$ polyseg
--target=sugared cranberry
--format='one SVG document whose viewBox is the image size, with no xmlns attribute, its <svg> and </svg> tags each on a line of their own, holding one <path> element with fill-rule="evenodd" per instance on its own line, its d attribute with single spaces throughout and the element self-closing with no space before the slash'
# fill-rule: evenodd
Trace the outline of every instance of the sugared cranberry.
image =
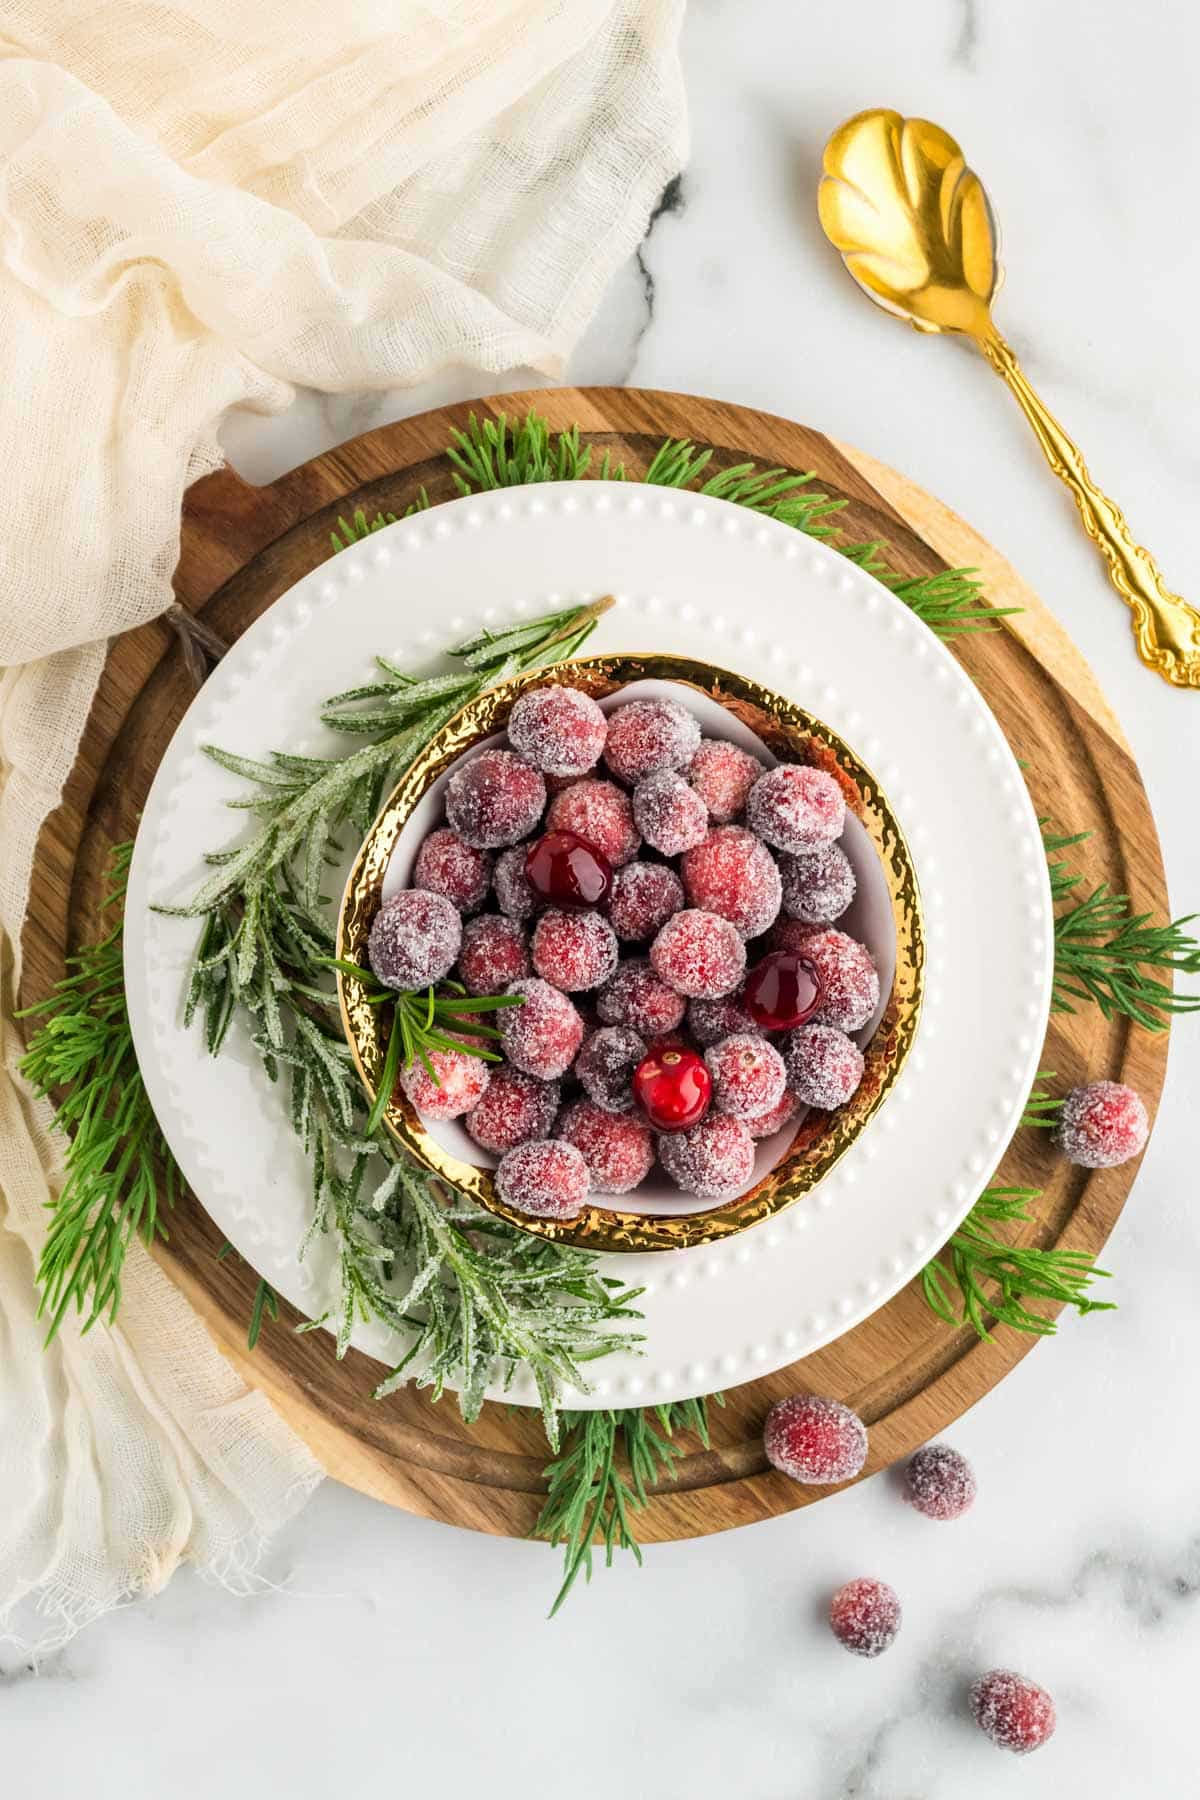
<svg viewBox="0 0 1200 1800">
<path fill-rule="evenodd" d="M 557 1140 L 526 1142 L 507 1152 L 496 1170 L 495 1181 L 498 1194 L 506 1204 L 530 1216 L 567 1221 L 579 1215 L 589 1191 L 589 1176 L 584 1158 L 574 1146 Z"/>
<path fill-rule="evenodd" d="M 696 909 L 684 909 L 669 919 L 656 936 L 650 950 L 650 964 L 659 978 L 688 998 L 717 999 L 734 991 L 742 980 L 746 959 L 745 946 L 735 926 L 718 915 Z"/>
<path fill-rule="evenodd" d="M 828 924 L 841 916 L 851 904 L 856 891 L 856 879 L 852 865 L 839 843 L 831 843 L 807 855 L 799 856 L 780 853 L 778 860 L 781 875 L 783 910 L 789 917 L 811 925 Z"/>
<path fill-rule="evenodd" d="M 527 974 L 530 968 L 524 928 L 513 919 L 494 914 L 488 914 L 466 922 L 457 967 L 458 977 L 472 996 L 495 995 L 504 992 L 509 983 Z"/>
<path fill-rule="evenodd" d="M 399 1086 L 417 1111 L 429 1118 L 447 1120 L 461 1116 L 476 1107 L 489 1085 L 490 1066 L 480 1058 L 463 1051 L 434 1049 L 427 1054 L 433 1070 L 432 1076 L 422 1061 L 416 1060 L 401 1072 Z"/>
<path fill-rule="evenodd" d="M 654 1161 L 653 1141 L 648 1127 L 634 1115 L 620 1115 L 602 1108 L 586 1098 L 575 1102 L 564 1111 L 558 1124 L 557 1137 L 577 1148 L 587 1165 L 591 1188 L 595 1191 L 621 1195 L 633 1190 L 645 1179 Z"/>
<path fill-rule="evenodd" d="M 531 948 L 532 964 L 538 976 L 569 993 L 597 988 L 611 975 L 618 962 L 617 939 L 608 921 L 596 912 L 571 912 L 552 909 L 540 915 L 534 931 Z"/>
<path fill-rule="evenodd" d="M 851 1038 L 834 1027 L 813 1022 L 789 1033 L 784 1052 L 789 1087 L 802 1104 L 821 1110 L 832 1110 L 848 1102 L 860 1086 L 865 1066 L 863 1054 Z"/>
<path fill-rule="evenodd" d="M 608 717 L 608 735 L 604 753 L 604 761 L 618 779 L 633 785 L 658 769 L 680 769 L 690 762 L 699 746 L 700 730 L 698 722 L 682 705 L 670 698 L 633 700 L 614 709 Z"/>
<path fill-rule="evenodd" d="M 850 1581 L 838 1590 L 831 1601 L 829 1619 L 834 1635 L 843 1646 L 857 1655 L 874 1658 L 890 1648 L 900 1629 L 902 1614 L 898 1596 L 887 1583 L 864 1577 Z"/>
<path fill-rule="evenodd" d="M 468 1133 L 483 1150 L 503 1154 L 522 1142 L 549 1137 L 552 1131 L 560 1106 L 560 1088 L 557 1081 L 541 1081 L 505 1063 L 492 1068 L 491 1077 L 482 1097 L 463 1122 Z"/>
<path fill-rule="evenodd" d="M 935 1443 L 922 1447 L 911 1458 L 904 1472 L 904 1497 L 917 1510 L 928 1517 L 942 1521 L 958 1518 L 970 1508 L 976 1497 L 976 1477 L 967 1459 L 948 1445 Z"/>
<path fill-rule="evenodd" d="M 574 831 L 549 831 L 538 838 L 525 853 L 524 872 L 529 885 L 538 899 L 556 907 L 569 910 L 584 909 L 600 905 L 609 895 L 613 877 L 612 868 L 606 856 Z"/>
<path fill-rule="evenodd" d="M 992 1670 L 978 1679 L 970 1690 L 970 1704 L 976 1723 L 995 1745 L 1018 1754 L 1027 1754 L 1044 1745 L 1054 1733 L 1056 1726 L 1056 1709 L 1051 1695 L 1034 1682 L 1011 1670 Z"/>
<path fill-rule="evenodd" d="M 516 845 L 503 851 L 496 859 L 493 875 L 493 886 L 496 900 L 503 914 L 516 921 L 525 921 L 532 917 L 538 906 L 538 900 L 525 874 L 526 849 L 524 845 Z"/>
<path fill-rule="evenodd" d="M 442 894 L 463 913 L 475 912 L 484 902 L 491 884 L 493 859 L 489 853 L 466 844 L 454 831 L 444 827 L 433 831 L 422 842 L 414 865 L 412 886 Z"/>
<path fill-rule="evenodd" d="M 787 1089 L 775 1108 L 763 1114 L 749 1118 L 744 1121 L 752 1137 L 757 1141 L 773 1136 L 791 1122 L 799 1108 L 799 1103 L 794 1095 Z"/>
<path fill-rule="evenodd" d="M 688 1005 L 688 1026 L 693 1036 L 701 1046 L 706 1048 L 732 1035 L 750 1033 L 759 1029 L 736 996 L 727 996 L 715 1000 L 693 999 Z"/>
<path fill-rule="evenodd" d="M 728 740 L 703 739 L 686 770 L 687 778 L 704 803 L 714 823 L 724 825 L 743 812 L 750 789 L 763 772 L 763 766 L 756 758 Z"/>
<path fill-rule="evenodd" d="M 546 805 L 546 788 L 540 773 L 510 751 L 489 748 L 455 769 L 446 785 L 445 802 L 448 823 L 467 844 L 484 850 L 513 844 L 533 831 Z"/>
<path fill-rule="evenodd" d="M 802 1024 L 813 1016 L 821 1002 L 821 987 L 814 968 L 804 959 L 790 951 L 774 951 L 761 960 L 748 974 L 741 997 L 742 1004 L 753 1021 L 766 1030 L 782 1030 Z"/>
<path fill-rule="evenodd" d="M 597 1010 L 600 1020 L 607 1025 L 627 1025 L 647 1040 L 659 1039 L 675 1031 L 683 1020 L 686 1004 L 684 997 L 655 974 L 647 961 L 640 959 L 629 959 L 620 963 L 597 997 Z"/>
<path fill-rule="evenodd" d="M 1148 1139 L 1149 1121 L 1145 1106 L 1137 1094 L 1129 1086 L 1111 1081 L 1098 1081 L 1073 1090 L 1064 1101 L 1056 1133 L 1057 1141 L 1071 1162 L 1086 1168 L 1097 1169 L 1118 1166 L 1140 1153 Z"/>
<path fill-rule="evenodd" d="M 589 1098 L 597 1105 L 611 1112 L 623 1113 L 632 1110 L 634 1104 L 633 1077 L 638 1066 L 646 1055 L 647 1046 L 643 1038 L 627 1025 L 604 1026 L 585 1039 L 575 1064 L 575 1072 Z"/>
<path fill-rule="evenodd" d="M 714 1103 L 721 1111 L 749 1120 L 777 1107 L 783 1097 L 786 1084 L 786 1072 L 782 1055 L 758 1033 L 731 1035 L 706 1051 L 705 1061 L 713 1080 Z"/>
<path fill-rule="evenodd" d="M 781 1400 L 771 1407 L 764 1426 L 764 1448 L 769 1462 L 780 1472 L 805 1485 L 824 1485 L 848 1481 L 858 1474 L 866 1461 L 868 1442 L 866 1426 L 854 1411 L 834 1399 L 810 1395 L 797 1395 Z"/>
<path fill-rule="evenodd" d="M 555 795 L 547 811 L 546 824 L 552 832 L 573 832 L 605 857 L 613 869 L 622 866 L 636 855 L 641 841 L 635 825 L 629 796 L 612 782 L 586 777 Z"/>
<path fill-rule="evenodd" d="M 698 1125 L 686 1131 L 664 1133 L 657 1138 L 658 1155 L 665 1171 L 682 1190 L 702 1198 L 720 1199 L 733 1197 L 744 1189 L 752 1177 L 754 1166 L 754 1142 L 744 1122 L 728 1114 L 711 1112 Z"/>
<path fill-rule="evenodd" d="M 619 938 L 625 941 L 641 941 L 652 937 L 668 919 L 684 905 L 684 893 L 681 881 L 673 869 L 665 864 L 634 861 L 615 872 L 607 909 L 609 919 Z"/>
<path fill-rule="evenodd" d="M 640 1063 L 633 1076 L 633 1092 L 644 1113 L 657 1130 L 667 1132 L 686 1130 L 698 1124 L 705 1116 L 711 1103 L 713 1088 L 712 1077 L 702 1058 L 694 1051 L 684 1047 L 669 1046 L 652 1051 Z"/>
<path fill-rule="evenodd" d="M 681 774 L 672 770 L 660 770 L 647 777 L 635 788 L 632 801 L 634 820 L 645 842 L 665 856 L 677 856 L 702 842 L 708 833 L 708 813 L 703 801 Z"/>
<path fill-rule="evenodd" d="M 692 906 L 718 915 L 732 922 L 744 938 L 752 938 L 766 931 L 778 915 L 781 903 L 781 878 L 771 851 L 751 832 L 739 826 L 726 826 L 711 830 L 701 843 L 686 852 L 680 865 L 685 889 Z"/>
<path fill-rule="evenodd" d="M 522 696 L 513 707 L 508 724 L 509 739 L 515 751 L 544 774 L 565 777 L 581 774 L 594 766 L 605 746 L 608 722 L 596 702 L 579 690 L 562 687 L 545 687 Z"/>
<path fill-rule="evenodd" d="M 839 837 L 845 823 L 845 800 L 838 782 L 825 771 L 801 765 L 783 764 L 761 776 L 750 791 L 746 807 L 747 823 L 756 834 L 777 849 L 795 854 L 806 854 Z"/>
<path fill-rule="evenodd" d="M 401 891 L 381 907 L 371 926 L 368 939 L 368 961 L 382 984 L 402 990 L 414 990 L 442 981 L 458 957 L 462 936 L 462 919 L 457 909 L 444 895 L 416 888 Z"/>
<path fill-rule="evenodd" d="M 877 1007 L 880 995 L 879 977 L 870 953 L 863 945 L 836 928 L 811 933 L 803 941 L 802 956 L 816 971 L 822 989 L 818 1019 L 847 1033 L 857 1032 L 866 1025 Z"/>
<path fill-rule="evenodd" d="M 540 978 L 530 977 L 510 984 L 509 993 L 521 996 L 524 1004 L 501 1009 L 494 1015 L 502 1037 L 504 1053 L 512 1064 L 525 1073 L 547 1081 L 556 1079 L 566 1072 L 574 1060 L 583 1036 L 583 1023 L 579 1014 L 565 993 Z"/>
</svg>

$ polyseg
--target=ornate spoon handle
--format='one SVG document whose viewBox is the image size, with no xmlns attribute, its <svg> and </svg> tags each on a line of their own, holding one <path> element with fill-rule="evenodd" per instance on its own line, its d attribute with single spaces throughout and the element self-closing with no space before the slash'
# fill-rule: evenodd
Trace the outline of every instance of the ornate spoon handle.
<svg viewBox="0 0 1200 1800">
<path fill-rule="evenodd" d="M 1079 449 L 1038 397 L 1026 378 L 1011 347 L 994 327 L 973 340 L 1009 387 L 1032 426 L 1050 466 L 1072 492 L 1088 535 L 1096 542 L 1106 562 L 1112 583 L 1131 608 L 1136 649 L 1143 662 L 1175 686 L 1200 689 L 1200 612 L 1168 590 L 1152 554 L 1135 543 L 1121 509 L 1094 485 Z"/>
</svg>

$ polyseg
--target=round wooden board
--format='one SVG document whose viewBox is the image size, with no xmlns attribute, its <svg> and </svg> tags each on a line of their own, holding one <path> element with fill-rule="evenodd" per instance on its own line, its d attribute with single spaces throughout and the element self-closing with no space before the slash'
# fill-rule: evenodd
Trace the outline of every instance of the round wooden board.
<svg viewBox="0 0 1200 1800">
<path fill-rule="evenodd" d="M 476 413 L 516 415 L 534 405 L 557 430 L 577 423 L 586 439 L 639 474 L 664 437 L 685 437 L 715 447 L 714 467 L 749 459 L 816 473 L 822 486 L 849 501 L 841 520 L 850 539 L 887 539 L 894 564 L 915 575 L 962 564 L 981 569 L 991 601 L 1025 609 L 1000 631 L 961 639 L 956 647 L 1027 768 L 1036 805 L 1067 829 L 1095 833 L 1080 857 L 1090 884 L 1105 879 L 1144 909 L 1166 916 L 1166 888 L 1154 824 L 1130 749 L 1084 661 L 1036 597 L 992 548 L 934 499 L 872 459 L 787 420 L 691 397 L 646 391 L 558 389 L 475 403 Z M 338 1364 L 327 1333 L 294 1336 L 290 1308 L 248 1355 L 244 1338 L 256 1277 L 233 1256 L 217 1262 L 220 1235 L 191 1196 L 172 1216 L 170 1244 L 157 1253 L 246 1379 L 269 1395 L 335 1477 L 405 1509 L 488 1532 L 526 1535 L 539 1508 L 546 1448 L 537 1416 L 489 1404 L 475 1426 L 464 1427 L 451 1397 L 436 1407 L 415 1390 L 372 1401 L 379 1367 L 354 1351 Z M 766 1470 L 759 1440 L 769 1402 L 797 1387 L 838 1395 L 872 1426 L 868 1475 L 938 1434 L 1001 1379 L 1036 1341 L 1004 1329 L 989 1344 L 939 1323 L 911 1286 L 851 1333 L 792 1367 L 733 1391 L 715 1418 L 712 1450 L 690 1443 L 675 1483 L 655 1494 L 638 1530 L 645 1541 L 701 1535 L 768 1517 L 821 1498 Z M 449 407 L 359 437 L 258 489 L 226 469 L 199 482 L 186 496 L 176 588 L 181 604 L 229 642 L 330 550 L 330 528 L 355 506 L 401 513 L 423 484 L 436 501 L 453 495 L 444 448 L 471 408 Z M 177 635 L 160 621 L 115 641 L 65 799 L 43 830 L 23 942 L 22 1004 L 41 998 L 62 972 L 64 954 L 95 934 L 109 846 L 131 836 L 157 763 L 192 692 Z M 1063 1163 L 1040 1133 L 1020 1132 L 996 1180 L 1045 1188 L 1035 1239 L 1098 1253 L 1124 1204 L 1137 1166 L 1090 1176 Z M 1065 1084 L 1100 1074 L 1132 1082 L 1154 1112 L 1165 1071 L 1167 1040 L 1087 1011 L 1053 1020 L 1043 1061 Z"/>
</svg>

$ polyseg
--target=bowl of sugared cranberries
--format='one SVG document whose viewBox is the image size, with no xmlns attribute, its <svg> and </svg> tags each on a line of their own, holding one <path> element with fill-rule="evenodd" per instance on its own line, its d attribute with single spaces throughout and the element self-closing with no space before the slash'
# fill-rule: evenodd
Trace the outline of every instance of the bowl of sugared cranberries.
<svg viewBox="0 0 1200 1800">
<path fill-rule="evenodd" d="M 386 987 L 417 989 L 414 971 L 441 993 L 519 1001 L 493 1014 L 495 1063 L 445 1056 L 446 1092 L 424 1072 L 402 1074 L 384 1118 L 404 1145 L 453 1184 L 533 1230 L 619 1249 L 676 1248 L 705 1235 L 680 1235 L 680 1224 L 769 1193 L 784 1205 L 819 1177 L 821 1142 L 867 1122 L 906 1048 L 906 1034 L 880 1031 L 898 970 L 897 891 L 894 820 L 880 828 L 877 792 L 845 745 L 790 706 L 728 672 L 671 661 L 686 679 L 644 674 L 659 658 L 596 657 L 526 674 L 475 701 L 443 730 L 384 806 L 352 873 L 340 922 L 339 953 Z M 381 1067 L 385 1009 L 358 1001 L 342 976 L 343 1011 L 361 1068 Z M 909 996 L 920 975 L 916 932 L 902 950 Z"/>
</svg>

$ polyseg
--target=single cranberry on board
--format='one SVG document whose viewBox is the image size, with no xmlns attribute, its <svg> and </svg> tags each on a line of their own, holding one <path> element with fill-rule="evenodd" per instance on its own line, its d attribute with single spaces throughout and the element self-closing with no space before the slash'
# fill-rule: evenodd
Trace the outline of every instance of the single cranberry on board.
<svg viewBox="0 0 1200 1800">
<path fill-rule="evenodd" d="M 899 1598 L 889 1584 L 869 1578 L 861 1577 L 846 1583 L 832 1598 L 829 1616 L 832 1631 L 840 1643 L 851 1652 L 864 1657 L 873 1658 L 885 1652 L 895 1640 L 900 1628 L 902 1616 Z"/>
<path fill-rule="evenodd" d="M 986 1673 L 975 1682 L 970 1691 L 970 1704 L 976 1723 L 995 1745 L 1018 1754 L 1027 1754 L 1043 1746 L 1054 1733 L 1056 1726 L 1056 1709 L 1051 1695 L 1039 1685 L 1011 1670 L 996 1669 Z"/>
<path fill-rule="evenodd" d="M 524 872 L 530 887 L 537 898 L 560 909 L 581 910 L 599 906 L 608 898 L 613 878 L 612 866 L 604 854 L 575 831 L 555 830 L 542 835 L 525 851 Z"/>
<path fill-rule="evenodd" d="M 769 954 L 750 970 L 742 990 L 741 1003 L 754 1023 L 768 1030 L 783 1030 L 802 1025 L 816 1013 L 822 1002 L 822 988 L 815 969 L 806 959 L 791 951 L 777 951 Z"/>
<path fill-rule="evenodd" d="M 773 1468 L 804 1485 L 828 1485 L 850 1480 L 860 1472 L 866 1460 L 868 1445 L 867 1429 L 860 1418 L 849 1407 L 831 1398 L 804 1394 L 785 1398 L 771 1407 L 764 1425 L 764 1450 Z"/>
<path fill-rule="evenodd" d="M 668 1045 L 651 1053 L 638 1065 L 633 1078 L 633 1090 L 638 1103 L 656 1129 L 667 1132 L 687 1130 L 700 1122 L 708 1112 L 712 1096 L 712 1077 L 702 1058 L 694 1051 L 682 1046 Z"/>
<path fill-rule="evenodd" d="M 1144 1148 L 1149 1132 L 1149 1121 L 1145 1106 L 1134 1090 L 1124 1084 L 1108 1081 L 1098 1081 L 1072 1090 L 1064 1101 L 1056 1133 L 1056 1140 L 1071 1162 L 1086 1168 L 1099 1169 L 1118 1166 L 1133 1158 Z"/>
</svg>

